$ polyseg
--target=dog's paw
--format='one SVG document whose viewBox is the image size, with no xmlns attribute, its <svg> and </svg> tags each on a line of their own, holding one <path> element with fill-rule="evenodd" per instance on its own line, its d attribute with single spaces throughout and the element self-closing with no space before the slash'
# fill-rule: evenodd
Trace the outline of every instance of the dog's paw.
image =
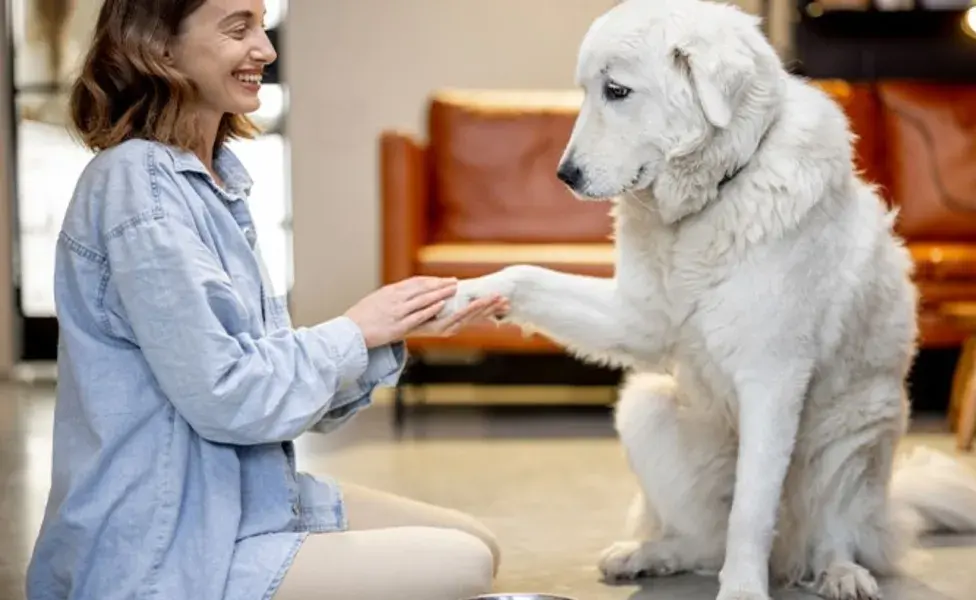
<svg viewBox="0 0 976 600">
<path fill-rule="evenodd" d="M 719 576 L 720 582 L 720 587 L 717 600 L 770 600 L 767 585 L 759 583 L 755 578 L 751 577 L 729 576 L 727 570 L 723 570 Z"/>
<path fill-rule="evenodd" d="M 727 556 L 718 577 L 720 584 L 717 600 L 770 600 L 768 578 L 768 561 L 758 560 L 755 556 L 740 552 L 734 552 L 729 556 Z"/>
<path fill-rule="evenodd" d="M 828 600 L 881 600 L 881 594 L 879 586 L 876 580 L 867 569 L 852 562 L 838 562 L 829 566 L 826 571 L 821 574 L 818 580 L 817 593 Z"/>
<path fill-rule="evenodd" d="M 515 287 L 515 281 L 506 268 L 502 270 L 485 276 L 459 281 L 456 294 L 449 299 L 439 313 L 437 318 L 443 318 L 448 317 L 460 311 L 476 300 L 496 295 L 511 300 Z M 504 316 L 496 317 L 496 321 L 504 321 Z"/>
<path fill-rule="evenodd" d="M 599 561 L 599 569 L 605 580 L 609 582 L 630 581 L 647 577 L 660 577 L 674 574 L 678 572 L 680 567 L 675 557 L 665 552 L 654 542 L 645 542 L 628 541 L 614 543 L 603 551 Z"/>
</svg>

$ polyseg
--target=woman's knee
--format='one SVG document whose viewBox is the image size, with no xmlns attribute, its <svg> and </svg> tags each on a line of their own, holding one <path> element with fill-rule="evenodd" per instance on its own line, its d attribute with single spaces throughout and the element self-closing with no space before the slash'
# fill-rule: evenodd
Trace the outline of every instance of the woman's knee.
<svg viewBox="0 0 976 600">
<path fill-rule="evenodd" d="M 499 543 L 494 533 L 484 524 L 472 516 L 462 513 L 458 513 L 456 526 L 451 527 L 478 539 L 490 552 L 492 564 L 492 575 L 497 574 L 501 558 L 501 551 Z"/>
<path fill-rule="evenodd" d="M 457 600 L 488 593 L 492 590 L 494 575 L 493 555 L 487 544 L 477 536 L 458 529 L 438 527 L 410 526 L 314 535 L 306 540 L 276 592 L 275 600 L 306 600 L 324 598 L 358 598 L 364 600 L 378 600 L 395 597 L 429 600 Z"/>
<path fill-rule="evenodd" d="M 440 546 L 440 552 L 436 552 L 444 557 L 437 569 L 442 572 L 437 581 L 446 588 L 431 594 L 431 598 L 443 596 L 445 600 L 475 596 L 491 592 L 497 567 L 496 550 L 479 536 L 457 529 L 441 529 L 436 533 L 430 532 L 425 536 L 429 544 Z"/>
</svg>

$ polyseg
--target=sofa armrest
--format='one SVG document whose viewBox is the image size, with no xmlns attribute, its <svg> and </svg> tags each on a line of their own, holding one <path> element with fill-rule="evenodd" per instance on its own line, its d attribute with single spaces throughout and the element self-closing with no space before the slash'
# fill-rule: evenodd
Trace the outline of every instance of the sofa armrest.
<svg viewBox="0 0 976 600">
<path fill-rule="evenodd" d="M 414 275 L 417 252 L 425 242 L 428 230 L 426 219 L 429 191 L 427 155 L 426 147 L 411 135 L 396 131 L 384 131 L 380 138 L 381 229 L 382 235 L 381 273 L 383 284 L 392 283 Z"/>
</svg>

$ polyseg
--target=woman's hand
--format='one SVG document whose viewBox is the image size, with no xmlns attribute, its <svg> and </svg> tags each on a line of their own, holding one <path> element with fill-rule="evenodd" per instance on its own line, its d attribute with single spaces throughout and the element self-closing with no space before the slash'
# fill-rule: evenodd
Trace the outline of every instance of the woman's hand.
<svg viewBox="0 0 976 600">
<path fill-rule="evenodd" d="M 503 316 L 509 309 L 508 299 L 498 296 L 491 296 L 478 299 L 470 303 L 461 310 L 439 319 L 435 319 L 424 323 L 409 333 L 408 336 L 441 336 L 445 337 L 454 335 L 468 324 L 483 319 L 490 319 L 496 316 Z"/>
<path fill-rule="evenodd" d="M 409 332 L 434 319 L 447 300 L 455 294 L 457 289 L 457 279 L 417 276 L 384 286 L 366 296 L 345 312 L 345 316 L 352 320 L 361 329 L 367 348 L 373 348 L 403 339 Z"/>
</svg>

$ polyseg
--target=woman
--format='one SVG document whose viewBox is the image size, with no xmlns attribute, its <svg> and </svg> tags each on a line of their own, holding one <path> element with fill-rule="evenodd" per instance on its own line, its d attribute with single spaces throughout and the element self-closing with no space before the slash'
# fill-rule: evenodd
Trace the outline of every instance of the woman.
<svg viewBox="0 0 976 600">
<path fill-rule="evenodd" d="M 58 241 L 55 288 L 61 332 L 58 399 L 55 414 L 53 479 L 46 514 L 27 575 L 30 600 L 79 599 L 387 599 L 451 600 L 488 591 L 497 564 L 497 545 L 484 527 L 462 514 L 296 472 L 292 440 L 309 429 L 332 430 L 365 406 L 376 385 L 394 382 L 403 364 L 403 337 L 418 333 L 450 334 L 468 322 L 506 309 L 502 299 L 490 299 L 447 321 L 433 318 L 455 289 L 453 280 L 415 278 L 376 290 L 339 317 L 309 328 L 292 328 L 283 303 L 269 288 L 255 250 L 254 227 L 245 201 L 251 181 L 225 143 L 254 131 L 243 115 L 256 110 L 262 70 L 277 57 L 262 27 L 263 0 L 105 0 L 92 44 L 71 98 L 73 120 L 87 146 L 98 152 L 79 180 Z"/>
</svg>

